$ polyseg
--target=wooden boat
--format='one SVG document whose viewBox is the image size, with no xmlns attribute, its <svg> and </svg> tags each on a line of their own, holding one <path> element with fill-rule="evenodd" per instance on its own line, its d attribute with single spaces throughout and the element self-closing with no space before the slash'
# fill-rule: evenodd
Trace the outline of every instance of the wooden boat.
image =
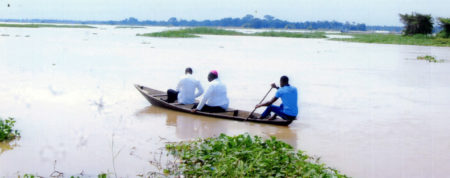
<svg viewBox="0 0 450 178">
<path fill-rule="evenodd" d="M 216 113 L 202 112 L 198 111 L 194 113 L 190 112 L 194 104 L 187 105 L 176 103 L 170 103 L 166 102 L 167 96 L 166 92 L 161 91 L 139 85 L 135 85 L 136 89 L 153 105 L 170 109 L 183 112 L 200 115 L 214 117 L 218 118 L 229 119 L 239 121 L 246 121 L 260 123 L 279 125 L 286 126 L 290 124 L 293 120 L 285 120 L 278 117 L 278 118 L 274 120 L 260 119 L 256 119 L 250 118 L 246 119 L 250 113 L 249 111 L 238 110 L 230 108 L 225 112 Z M 260 114 L 254 113 L 255 118 L 260 116 Z"/>
</svg>

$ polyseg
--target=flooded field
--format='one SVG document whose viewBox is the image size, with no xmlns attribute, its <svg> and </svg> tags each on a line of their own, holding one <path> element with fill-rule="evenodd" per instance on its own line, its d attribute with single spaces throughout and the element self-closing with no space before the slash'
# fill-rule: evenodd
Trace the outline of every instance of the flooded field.
<svg viewBox="0 0 450 178">
<path fill-rule="evenodd" d="M 158 154 L 167 142 L 215 136 L 221 133 L 235 135 L 247 132 L 251 134 L 266 137 L 275 136 L 312 155 L 320 156 L 323 162 L 352 177 L 447 177 L 450 164 L 450 61 L 450 48 L 396 45 L 350 43 L 315 39 L 227 36 L 204 36 L 200 38 L 176 39 L 140 37 L 136 33 L 161 31 L 168 28 L 160 27 L 132 29 L 109 26 L 100 26 L 96 29 L 12 28 L 0 28 L 0 118 L 13 117 L 17 120 L 16 126 L 21 132 L 21 138 L 8 143 L 0 143 L 0 177 L 10 177 L 19 174 L 30 173 L 48 177 L 55 170 L 70 175 L 96 175 L 103 172 L 116 172 L 119 177 L 131 177 L 156 169 L 148 162 L 158 159 Z M 283 127 L 217 119 L 176 112 L 150 105 L 132 85 L 139 84 L 162 90 L 173 88 L 188 66 L 194 68 L 194 76 L 201 80 L 203 87 L 207 85 L 206 75 L 212 69 L 218 69 L 220 78 L 227 85 L 230 102 L 230 107 L 251 110 L 269 89 L 270 83 L 278 81 L 281 75 L 288 75 L 291 79 L 291 84 L 299 88 L 300 118 L 288 127 Z M 417 56 L 432 55 L 439 59 L 445 59 L 445 63 L 432 63 L 416 60 Z"/>
</svg>

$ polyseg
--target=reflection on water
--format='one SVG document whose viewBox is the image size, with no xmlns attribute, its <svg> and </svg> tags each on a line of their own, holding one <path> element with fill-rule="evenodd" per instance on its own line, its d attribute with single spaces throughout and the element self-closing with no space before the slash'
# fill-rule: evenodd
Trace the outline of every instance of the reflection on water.
<svg viewBox="0 0 450 178">
<path fill-rule="evenodd" d="M 274 136 L 289 143 L 296 148 L 296 133 L 288 127 L 276 126 L 246 122 L 234 121 L 223 119 L 210 117 L 200 116 L 192 114 L 174 111 L 156 106 L 149 106 L 139 110 L 136 114 L 137 116 L 143 118 L 153 118 L 158 117 L 166 119 L 166 125 L 176 127 L 176 136 L 180 139 L 184 140 L 198 138 L 204 138 L 217 136 L 223 133 L 231 135 L 247 132 L 251 134 L 262 136 L 266 138 Z M 241 132 L 237 132 L 234 130 L 242 130 Z M 234 128 L 230 130 L 227 128 Z"/>
<path fill-rule="evenodd" d="M 0 142 L 0 156 L 5 152 L 19 146 L 18 141 L 19 143 L 20 138 L 18 138 L 13 140 Z"/>
</svg>

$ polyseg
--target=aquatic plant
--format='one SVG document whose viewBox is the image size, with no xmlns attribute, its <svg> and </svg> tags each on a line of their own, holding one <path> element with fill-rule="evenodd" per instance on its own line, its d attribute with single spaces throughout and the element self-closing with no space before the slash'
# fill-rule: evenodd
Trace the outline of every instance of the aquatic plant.
<svg viewBox="0 0 450 178">
<path fill-rule="evenodd" d="M 4 119 L 0 118 L 0 142 L 2 141 L 11 140 L 19 136 L 21 136 L 20 135 L 19 131 L 14 129 L 14 125 L 16 121 L 15 122 L 14 118 L 8 117 L 10 118 L 3 120 Z"/>
<path fill-rule="evenodd" d="M 428 55 L 424 56 L 418 56 L 417 59 L 420 60 L 425 60 L 429 62 L 433 62 L 435 63 L 440 62 L 444 62 L 444 61 L 443 59 L 439 60 L 438 61 L 435 57 Z"/>
<path fill-rule="evenodd" d="M 166 145 L 166 149 L 173 155 L 180 158 L 182 161 L 179 166 L 179 172 L 168 170 L 171 174 L 182 175 L 189 177 L 199 177 L 203 176 L 220 177 L 346 177 L 346 175 L 341 174 L 336 170 L 325 165 L 319 162 L 319 160 L 307 155 L 301 150 L 296 151 L 288 144 L 278 140 L 274 137 L 270 139 L 264 140 L 260 137 L 247 134 L 243 134 L 236 136 L 229 136 L 222 134 L 218 137 L 214 138 L 200 139 L 195 141 L 175 143 Z"/>
</svg>

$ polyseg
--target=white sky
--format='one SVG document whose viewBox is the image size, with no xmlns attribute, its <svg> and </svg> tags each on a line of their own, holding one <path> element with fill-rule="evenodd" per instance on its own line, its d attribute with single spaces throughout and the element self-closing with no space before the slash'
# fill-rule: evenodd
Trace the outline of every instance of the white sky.
<svg viewBox="0 0 450 178">
<path fill-rule="evenodd" d="M 417 12 L 425 14 L 430 14 L 434 17 L 450 17 L 450 0 L 0 0 L 0 19 L 10 18 L 25 19 L 37 18 L 46 19 L 98 20 L 120 20 L 130 17 L 135 17 L 141 20 L 166 20 L 173 17 L 189 20 L 219 19 L 227 17 L 242 17 L 247 14 L 250 14 L 260 18 L 267 14 L 274 16 L 280 19 L 298 22 L 324 20 L 336 20 L 342 22 L 348 21 L 350 22 L 365 23 L 368 25 L 394 25 L 398 26 L 402 25 L 399 19 L 398 13 L 406 13 Z"/>
</svg>

